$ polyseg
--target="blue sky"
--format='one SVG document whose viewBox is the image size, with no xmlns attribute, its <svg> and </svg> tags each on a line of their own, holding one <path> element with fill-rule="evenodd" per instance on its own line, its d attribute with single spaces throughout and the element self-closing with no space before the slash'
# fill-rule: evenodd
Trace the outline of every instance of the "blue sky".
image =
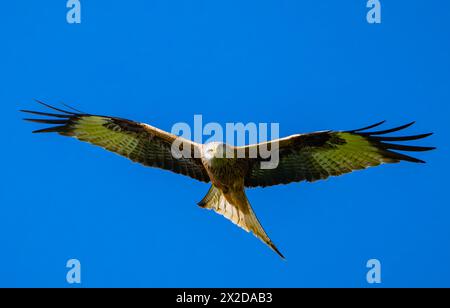
<svg viewBox="0 0 450 308">
<path fill-rule="evenodd" d="M 82 1 L 82 24 L 67 24 L 65 1 L 10 1 L 3 3 L 0 18 L 0 110 L 2 114 L 2 174 L 0 185 L 0 286 L 73 287 L 66 282 L 66 261 L 75 258 L 82 262 L 82 287 L 375 287 L 366 283 L 366 261 L 376 257 L 382 264 L 382 285 L 386 287 L 450 286 L 450 203 L 448 198 L 450 89 L 450 3 L 446 1 L 382 1 L 382 24 L 373 25 L 366 23 L 366 1 L 139 1 L 128 3 L 121 1 Z M 21 121 L 18 109 L 35 109 L 34 97 L 56 105 L 62 101 L 88 112 L 119 116 L 149 123 L 168 131 L 177 122 L 192 123 L 194 114 L 202 114 L 205 122 L 278 122 L 282 135 L 326 129 L 352 129 L 385 119 L 394 126 L 416 119 L 417 124 L 408 130 L 412 134 L 432 131 L 436 134 L 420 144 L 437 146 L 439 150 L 417 155 L 428 162 L 425 166 L 405 163 L 375 168 L 316 183 L 301 183 L 248 191 L 248 197 L 268 234 L 288 259 L 283 261 L 259 241 L 214 213 L 196 207 L 209 186 L 162 170 L 146 168 L 98 148 L 56 135 L 34 135 L 29 132 L 39 126 Z"/>
</svg>

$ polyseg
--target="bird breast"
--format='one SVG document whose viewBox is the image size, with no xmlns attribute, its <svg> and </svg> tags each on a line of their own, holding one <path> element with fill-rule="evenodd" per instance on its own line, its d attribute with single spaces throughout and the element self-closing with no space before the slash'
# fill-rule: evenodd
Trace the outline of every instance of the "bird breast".
<svg viewBox="0 0 450 308">
<path fill-rule="evenodd" d="M 234 187 L 243 185 L 244 177 L 248 168 L 246 162 L 246 161 L 233 158 L 213 158 L 208 160 L 204 159 L 203 163 L 212 181 L 216 186 L 223 187 Z"/>
</svg>

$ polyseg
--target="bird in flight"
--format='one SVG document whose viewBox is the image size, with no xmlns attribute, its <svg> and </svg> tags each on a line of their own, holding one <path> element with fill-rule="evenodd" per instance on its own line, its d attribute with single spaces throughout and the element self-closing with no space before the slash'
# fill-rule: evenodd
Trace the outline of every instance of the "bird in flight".
<svg viewBox="0 0 450 308">
<path fill-rule="evenodd" d="M 34 131 L 34 133 L 57 133 L 64 136 L 69 136 L 101 147 L 149 167 L 156 167 L 184 175 L 205 183 L 211 183 L 211 187 L 203 199 L 198 204 L 201 208 L 211 209 L 225 217 L 241 228 L 252 233 L 277 253 L 280 257 L 284 257 L 265 232 L 254 212 L 246 196 L 245 189 L 253 187 L 264 187 L 303 181 L 311 182 L 386 163 L 396 163 L 402 161 L 417 163 L 425 163 L 421 160 L 396 151 L 416 152 L 432 150 L 434 147 L 415 146 L 393 143 L 421 139 L 429 136 L 433 133 L 407 136 L 385 136 L 387 134 L 399 131 L 411 126 L 414 122 L 390 129 L 374 131 L 372 129 L 381 125 L 384 121 L 362 128 L 345 131 L 322 131 L 295 135 L 262 143 L 238 147 L 216 142 L 205 144 L 199 144 L 146 124 L 116 117 L 95 115 L 84 113 L 70 107 L 67 111 L 38 101 L 42 105 L 53 110 L 53 113 L 27 110 L 20 111 L 47 118 L 26 118 L 27 121 L 54 125 Z M 279 164 L 274 168 L 261 168 L 265 160 L 259 154 L 255 157 L 231 155 L 225 157 L 224 153 L 242 151 L 247 154 L 254 150 L 258 151 L 262 146 L 278 148 Z M 193 154 L 174 158 L 172 148 L 173 142 L 181 140 L 184 151 Z"/>
</svg>

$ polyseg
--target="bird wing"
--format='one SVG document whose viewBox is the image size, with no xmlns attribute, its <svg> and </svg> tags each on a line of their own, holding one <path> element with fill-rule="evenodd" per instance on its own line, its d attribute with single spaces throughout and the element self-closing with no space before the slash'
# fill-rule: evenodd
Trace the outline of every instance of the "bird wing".
<svg viewBox="0 0 450 308">
<path fill-rule="evenodd" d="M 404 145 L 391 142 L 416 140 L 430 136 L 432 133 L 409 136 L 392 137 L 385 135 L 411 126 L 414 122 L 394 128 L 380 131 L 366 131 L 384 123 L 384 121 L 367 127 L 349 131 L 324 131 L 305 134 L 300 134 L 264 143 L 242 147 L 246 152 L 246 158 L 249 163 L 249 169 L 246 175 L 245 182 L 246 187 L 268 186 L 306 180 L 310 182 L 359 170 L 385 163 L 396 163 L 400 161 L 407 161 L 417 163 L 424 163 L 424 161 L 395 151 L 410 151 L 417 152 L 435 149 L 434 147 L 428 147 Z M 248 154 L 251 149 L 259 151 L 262 145 L 269 149 L 278 147 L 279 162 L 275 169 L 262 169 L 261 164 L 264 160 L 259 155 L 255 158 L 248 158 Z"/>
<path fill-rule="evenodd" d="M 191 154 L 189 158 L 185 157 L 175 158 L 172 154 L 172 145 L 175 140 L 180 141 L 181 138 L 152 126 L 116 117 L 102 116 L 64 110 L 39 102 L 43 105 L 60 113 L 50 113 L 26 110 L 20 111 L 34 115 L 50 117 L 45 119 L 28 118 L 24 120 L 33 122 L 57 125 L 34 131 L 36 133 L 54 132 L 96 145 L 147 166 L 169 170 L 205 182 L 210 182 L 209 177 L 198 155 L 195 155 L 196 151 L 200 151 L 200 145 L 182 138 L 182 147 L 190 147 Z"/>
</svg>

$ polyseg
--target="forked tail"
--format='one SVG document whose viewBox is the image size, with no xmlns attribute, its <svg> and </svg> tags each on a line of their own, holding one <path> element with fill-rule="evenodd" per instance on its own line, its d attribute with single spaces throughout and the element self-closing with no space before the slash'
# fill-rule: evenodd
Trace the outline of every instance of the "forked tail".
<svg viewBox="0 0 450 308">
<path fill-rule="evenodd" d="M 198 204 L 201 208 L 211 209 L 220 214 L 248 232 L 253 232 L 253 234 L 267 245 L 278 254 L 281 258 L 285 259 L 284 257 L 270 239 L 264 230 L 256 216 L 243 190 L 236 192 L 228 192 L 226 198 L 221 190 L 212 185 L 207 194 Z"/>
</svg>

